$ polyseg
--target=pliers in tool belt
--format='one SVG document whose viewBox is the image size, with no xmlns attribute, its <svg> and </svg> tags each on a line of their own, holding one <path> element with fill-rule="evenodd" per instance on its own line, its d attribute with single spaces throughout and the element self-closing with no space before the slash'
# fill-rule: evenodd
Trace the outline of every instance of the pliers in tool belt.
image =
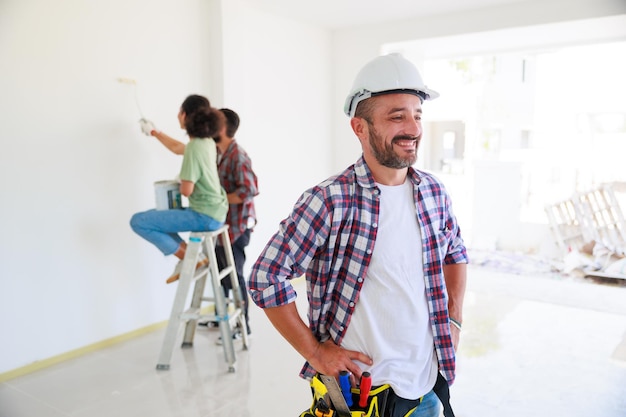
<svg viewBox="0 0 626 417">
<path fill-rule="evenodd" d="M 329 406 L 325 400 L 324 398 L 319 398 L 317 402 L 314 410 L 315 414 L 316 417 L 332 417 L 334 413 L 334 412 Z"/>
</svg>

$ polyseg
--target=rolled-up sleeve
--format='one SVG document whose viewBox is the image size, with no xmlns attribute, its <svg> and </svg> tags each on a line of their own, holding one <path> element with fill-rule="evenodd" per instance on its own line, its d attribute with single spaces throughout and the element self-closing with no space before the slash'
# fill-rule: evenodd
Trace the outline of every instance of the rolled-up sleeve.
<svg viewBox="0 0 626 417">
<path fill-rule="evenodd" d="M 456 218 L 453 213 L 451 205 L 451 198 L 446 194 L 445 203 L 447 216 L 446 223 L 451 235 L 451 239 L 444 260 L 444 264 L 468 263 L 468 257 L 466 247 L 461 236 L 461 231 Z"/>
<path fill-rule="evenodd" d="M 318 247 L 328 234 L 329 225 L 327 208 L 322 197 L 313 189 L 304 193 L 296 204 L 290 216 L 281 222 L 279 229 L 272 237 L 253 266 L 249 280 L 249 292 L 254 303 L 262 308 L 274 307 L 283 305 L 293 302 L 297 295 L 289 280 L 302 276 L 312 259 Z"/>
<path fill-rule="evenodd" d="M 250 200 L 259 194 L 258 189 L 258 184 L 256 175 L 252 169 L 250 160 L 245 153 L 242 153 L 238 161 L 238 169 L 235 170 L 237 187 L 234 193 L 244 201 Z"/>
</svg>

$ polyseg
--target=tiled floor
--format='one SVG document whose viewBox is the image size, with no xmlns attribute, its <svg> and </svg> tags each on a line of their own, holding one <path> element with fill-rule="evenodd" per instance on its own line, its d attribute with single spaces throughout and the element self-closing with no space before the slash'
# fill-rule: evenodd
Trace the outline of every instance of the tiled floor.
<svg viewBox="0 0 626 417">
<path fill-rule="evenodd" d="M 458 361 L 458 378 L 452 389 L 452 402 L 458 417 L 561 417 L 622 417 L 626 416 L 626 284 L 600 284 L 580 279 L 551 276 L 516 275 L 485 268 L 471 267 L 465 310 L 465 321 Z M 147 417 L 204 417 L 213 416 L 262 417 L 275 416 L 296 417 L 310 402 L 308 384 L 297 377 L 302 361 L 269 324 L 260 310 L 253 308 L 251 318 L 254 333 L 249 350 L 237 349 L 237 371 L 229 374 L 222 348 L 214 344 L 218 331 L 199 327 L 192 349 L 175 348 L 169 371 L 156 371 L 155 366 L 165 331 L 160 330 L 125 343 L 24 376 L 0 384 L 0 417 Z M 299 294 L 305 295 L 304 284 L 300 282 Z"/>
</svg>

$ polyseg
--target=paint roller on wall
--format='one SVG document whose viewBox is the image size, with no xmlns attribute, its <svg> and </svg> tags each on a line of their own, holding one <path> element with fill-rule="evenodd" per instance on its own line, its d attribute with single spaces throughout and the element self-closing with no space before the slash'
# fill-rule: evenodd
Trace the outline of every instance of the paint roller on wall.
<svg viewBox="0 0 626 417">
<path fill-rule="evenodd" d="M 182 208 L 182 205 L 179 179 L 171 180 L 158 181 L 154 183 L 155 190 L 156 208 L 158 210 L 165 210 Z M 155 129 L 154 125 L 144 117 L 140 104 L 138 94 L 137 81 L 134 79 L 126 77 L 118 77 L 117 80 L 120 83 L 133 86 L 134 91 L 135 103 L 140 116 L 140 122 L 143 133 L 151 137 L 151 131 Z"/>
<path fill-rule="evenodd" d="M 129 85 L 133 87 L 134 93 L 135 103 L 140 116 L 140 120 L 139 120 L 143 133 L 149 136 L 151 135 L 151 131 L 156 129 L 153 123 L 144 117 L 140 104 L 137 83 L 135 79 L 127 77 L 118 77 L 117 80 L 119 83 Z"/>
<path fill-rule="evenodd" d="M 146 120 L 141 109 L 138 93 L 137 81 L 134 79 L 126 77 L 119 77 L 118 76 L 117 81 L 122 84 L 130 85 L 133 87 L 134 93 L 135 103 L 140 116 L 142 120 Z"/>
</svg>

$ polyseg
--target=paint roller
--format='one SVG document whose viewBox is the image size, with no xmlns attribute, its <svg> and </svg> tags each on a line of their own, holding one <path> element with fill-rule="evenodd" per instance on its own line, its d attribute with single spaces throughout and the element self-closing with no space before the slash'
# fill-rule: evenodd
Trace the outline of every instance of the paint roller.
<svg viewBox="0 0 626 417">
<path fill-rule="evenodd" d="M 145 118 L 141 109 L 141 108 L 138 95 L 138 91 L 137 82 L 135 79 L 124 77 L 120 77 L 116 79 L 120 83 L 133 86 L 134 91 L 135 103 L 141 119 L 145 120 Z"/>
</svg>

